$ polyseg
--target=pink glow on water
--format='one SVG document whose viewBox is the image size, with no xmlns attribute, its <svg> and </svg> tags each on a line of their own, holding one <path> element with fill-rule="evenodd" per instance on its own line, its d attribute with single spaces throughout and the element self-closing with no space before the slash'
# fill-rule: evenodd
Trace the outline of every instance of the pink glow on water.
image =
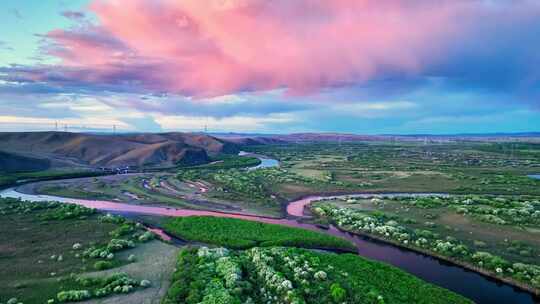
<svg viewBox="0 0 540 304">
<path fill-rule="evenodd" d="M 93 208 L 104 211 L 123 213 L 135 213 L 139 214 L 152 215 L 176 217 L 197 216 L 207 216 L 224 217 L 241 219 L 282 225 L 300 227 L 313 230 L 314 228 L 310 225 L 301 224 L 293 220 L 262 217 L 254 215 L 229 213 L 209 211 L 171 208 L 167 207 L 137 205 L 99 200 L 90 200 L 58 197 L 45 195 L 31 195 L 18 192 L 13 189 L 9 189 L 1 193 L 1 197 L 8 197 L 19 198 L 23 200 L 36 201 L 58 201 L 80 205 L 89 208 Z"/>
<path fill-rule="evenodd" d="M 173 239 L 170 236 L 165 233 L 164 232 L 163 230 L 156 228 L 146 228 L 147 230 L 152 232 L 160 237 L 162 240 L 166 241 L 170 241 Z"/>
<path fill-rule="evenodd" d="M 287 206 L 287 214 L 294 216 L 300 217 L 304 216 L 304 208 L 311 203 L 314 199 L 318 199 L 320 197 L 307 197 L 309 198 L 305 198 L 295 201 Z"/>
</svg>

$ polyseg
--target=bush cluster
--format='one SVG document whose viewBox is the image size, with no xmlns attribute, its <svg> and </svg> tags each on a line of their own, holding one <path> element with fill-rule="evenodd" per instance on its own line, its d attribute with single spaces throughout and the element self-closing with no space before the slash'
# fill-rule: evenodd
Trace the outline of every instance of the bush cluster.
<svg viewBox="0 0 540 304">
<path fill-rule="evenodd" d="M 136 280 L 123 273 L 116 273 L 106 277 L 79 277 L 75 279 L 76 283 L 86 289 L 78 290 L 70 290 L 62 291 L 57 294 L 57 298 L 59 302 L 71 302 L 87 300 L 87 299 L 104 297 L 113 294 L 123 294 L 132 292 L 140 288 L 146 288 L 151 286 L 151 282 L 147 280 Z"/>
<path fill-rule="evenodd" d="M 426 283 L 408 274 L 393 267 L 366 260 L 355 255 L 348 254 L 340 255 L 315 252 L 301 249 L 280 247 L 261 248 L 257 247 L 244 251 L 232 251 L 222 248 L 210 249 L 204 247 L 183 249 L 179 256 L 171 287 L 163 300 L 162 304 L 229 303 L 233 304 L 248 303 L 291 304 L 320 303 L 336 304 L 349 303 L 363 303 L 367 304 L 380 303 L 472 303 L 453 293 Z"/>
</svg>

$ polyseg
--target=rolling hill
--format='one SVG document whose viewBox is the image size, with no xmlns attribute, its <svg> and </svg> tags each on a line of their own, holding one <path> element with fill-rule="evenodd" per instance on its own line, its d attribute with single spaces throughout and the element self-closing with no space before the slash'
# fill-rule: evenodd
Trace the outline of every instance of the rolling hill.
<svg viewBox="0 0 540 304">
<path fill-rule="evenodd" d="M 0 151 L 0 172 L 6 173 L 10 173 L 22 171 L 36 171 L 45 170 L 49 168 L 51 163 L 48 159 L 43 159 L 33 158 L 27 157 L 13 153 L 9 153 Z"/>
<path fill-rule="evenodd" d="M 28 158 L 29 162 L 33 164 L 35 158 L 49 160 L 54 166 L 61 166 L 76 165 L 94 167 L 149 166 L 166 166 L 179 164 L 192 165 L 202 164 L 209 161 L 209 156 L 216 155 L 220 153 L 238 153 L 237 144 L 203 134 L 179 133 L 103 135 L 61 132 L 21 132 L 19 133 L 0 133 L 0 150 L 4 151 L 6 161 L 9 154 L 13 160 L 16 155 L 23 158 Z M 13 162 L 15 168 L 27 161 Z"/>
</svg>

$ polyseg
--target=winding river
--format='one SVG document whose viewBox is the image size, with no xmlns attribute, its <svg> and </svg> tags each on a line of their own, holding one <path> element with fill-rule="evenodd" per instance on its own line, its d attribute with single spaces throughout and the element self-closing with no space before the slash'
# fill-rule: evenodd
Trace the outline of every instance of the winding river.
<svg viewBox="0 0 540 304">
<path fill-rule="evenodd" d="M 248 168 L 248 170 L 258 169 L 261 168 L 265 168 L 278 167 L 279 165 L 279 161 L 275 159 L 270 158 L 266 156 L 247 152 L 241 151 L 240 151 L 238 155 L 241 156 L 250 156 L 259 158 L 261 162 L 259 165 Z"/>
<path fill-rule="evenodd" d="M 109 201 L 76 199 L 44 195 L 25 194 L 17 191 L 16 188 L 10 188 L 0 192 L 0 197 L 9 197 L 32 201 L 57 201 L 76 204 L 109 212 L 181 217 L 194 215 L 226 217 L 243 219 L 303 228 L 317 231 L 345 238 L 354 242 L 357 246 L 359 255 L 375 260 L 391 264 L 431 283 L 448 289 L 467 297 L 480 304 L 507 303 L 517 304 L 534 303 L 540 303 L 540 300 L 525 292 L 472 271 L 451 264 L 430 256 L 405 249 L 370 238 L 355 235 L 341 231 L 332 226 L 328 229 L 323 229 L 311 224 L 301 223 L 298 218 L 304 216 L 304 207 L 315 200 L 341 196 L 313 196 L 300 199 L 289 203 L 287 207 L 288 218 L 283 219 L 269 218 L 250 215 L 162 207 L 134 205 Z M 368 194 L 346 195 L 347 196 L 366 197 L 374 195 Z M 387 195 L 413 195 L 408 193 L 396 193 Z M 278 162 L 274 160 L 270 166 L 277 166 Z M 423 194 L 414 194 L 419 196 L 432 194 L 427 193 Z"/>
</svg>

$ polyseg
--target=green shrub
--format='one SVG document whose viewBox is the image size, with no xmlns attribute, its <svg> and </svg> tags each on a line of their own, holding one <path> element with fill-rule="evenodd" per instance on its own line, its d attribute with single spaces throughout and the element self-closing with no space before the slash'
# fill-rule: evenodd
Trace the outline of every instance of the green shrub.
<svg viewBox="0 0 540 304">
<path fill-rule="evenodd" d="M 99 270 L 104 270 L 109 269 L 113 267 L 113 264 L 111 262 L 105 261 L 99 261 L 95 263 L 94 264 L 94 269 Z"/>
<path fill-rule="evenodd" d="M 340 283 L 334 283 L 330 286 L 330 290 L 331 296 L 335 303 L 342 303 L 346 296 L 346 290 L 342 288 L 339 284 Z"/>
</svg>

